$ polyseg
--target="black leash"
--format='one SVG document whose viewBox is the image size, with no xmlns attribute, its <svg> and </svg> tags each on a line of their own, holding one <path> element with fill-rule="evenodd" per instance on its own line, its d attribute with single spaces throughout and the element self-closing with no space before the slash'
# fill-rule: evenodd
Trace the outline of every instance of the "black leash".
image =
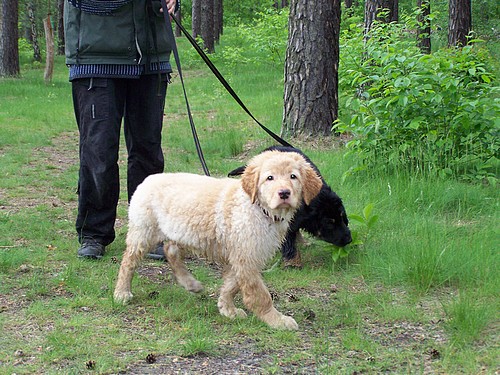
<svg viewBox="0 0 500 375">
<path fill-rule="evenodd" d="M 229 84 L 211 61 L 203 50 L 197 43 L 196 41 L 190 34 L 181 24 L 175 17 L 172 17 L 174 21 L 204 61 L 225 88 L 246 113 L 265 131 L 275 140 L 283 146 L 294 147 L 284 140 L 261 123 L 255 118 L 238 96 Z"/>
<path fill-rule="evenodd" d="M 174 16 L 170 16 L 174 21 L 206 64 L 221 83 L 245 112 L 267 133 L 277 142 L 284 146 L 293 147 L 292 145 L 273 132 L 256 119 L 222 75 L 196 41 Z M 180 65 L 180 61 L 171 24 L 168 19 L 169 15 L 168 14 L 165 0 L 161 0 L 165 21 L 168 25 L 168 29 L 172 32 L 174 46 L 173 49 L 174 55 L 183 87 L 185 99 L 187 104 L 187 97 L 181 73 Z M 194 136 L 196 133 L 191 116 L 190 115 L 190 121 Z M 198 151 L 199 143 L 197 137 L 196 137 L 195 141 Z M 198 154 L 202 153 L 200 148 Z M 190 112 L 189 105 L 188 106 L 188 112 Z"/>
<path fill-rule="evenodd" d="M 205 175 L 210 176 L 209 170 L 206 164 L 202 150 L 196 130 L 193 118 L 191 112 L 185 88 L 179 56 L 176 43 L 175 38 L 169 17 L 168 9 L 165 0 L 161 0 L 164 18 L 167 26 L 167 32 L 169 32 L 171 36 L 173 41 L 172 52 L 173 52 L 182 86 L 185 100 L 187 108 L 188 116 L 191 128 L 192 133 L 196 148 L 197 153 L 203 168 Z"/>
</svg>

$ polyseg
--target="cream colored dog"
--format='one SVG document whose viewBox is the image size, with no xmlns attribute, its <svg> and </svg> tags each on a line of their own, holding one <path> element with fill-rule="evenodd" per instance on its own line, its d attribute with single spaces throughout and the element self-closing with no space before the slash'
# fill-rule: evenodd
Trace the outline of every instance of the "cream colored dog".
<svg viewBox="0 0 500 375">
<path fill-rule="evenodd" d="M 203 286 L 187 269 L 182 260 L 182 254 L 187 251 L 226 265 L 218 303 L 219 313 L 230 318 L 245 317 L 246 313 L 234 304 L 234 296 L 241 290 L 244 305 L 272 328 L 297 329 L 298 325 L 293 318 L 282 314 L 274 308 L 270 294 L 263 282 L 260 271 L 280 247 L 295 212 L 300 206 L 303 199 L 307 205 L 319 192 L 323 182 L 303 157 L 296 153 L 287 153 L 276 151 L 268 151 L 253 157 L 240 180 L 225 178 L 221 179 L 185 173 L 158 174 L 147 177 L 137 189 L 131 200 L 129 210 L 129 227 L 126 241 L 127 247 L 122 261 L 114 294 L 115 301 L 125 303 L 132 298 L 131 283 L 134 271 L 145 254 L 159 242 L 165 241 L 164 251 L 177 282 L 190 292 L 200 292 Z"/>
</svg>

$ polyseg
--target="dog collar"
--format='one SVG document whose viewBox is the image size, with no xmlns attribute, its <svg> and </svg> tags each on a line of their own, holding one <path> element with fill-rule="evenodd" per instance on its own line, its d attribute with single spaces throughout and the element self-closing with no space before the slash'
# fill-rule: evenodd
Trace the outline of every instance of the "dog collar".
<svg viewBox="0 0 500 375">
<path fill-rule="evenodd" d="M 264 215 L 272 221 L 275 222 L 283 222 L 285 219 L 281 217 L 275 215 L 271 216 L 267 210 L 260 206 L 259 206 Z"/>
</svg>

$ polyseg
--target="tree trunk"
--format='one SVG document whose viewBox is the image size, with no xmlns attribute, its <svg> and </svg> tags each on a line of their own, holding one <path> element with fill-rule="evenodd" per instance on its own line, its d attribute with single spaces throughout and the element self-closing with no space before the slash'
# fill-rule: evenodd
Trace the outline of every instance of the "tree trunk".
<svg viewBox="0 0 500 375">
<path fill-rule="evenodd" d="M 18 76 L 20 72 L 19 63 L 18 36 L 18 1 L 2 0 L 0 7 L 0 77 L 14 76 Z"/>
<path fill-rule="evenodd" d="M 58 0 L 58 13 L 57 11 L 58 17 L 57 31 L 58 33 L 58 45 L 57 54 L 60 55 L 64 55 L 65 53 L 65 42 L 64 27 L 63 23 L 64 9 L 64 1 L 66 0 Z"/>
<path fill-rule="evenodd" d="M 372 25 L 375 20 L 383 22 L 398 22 L 399 15 L 398 4 L 398 0 L 365 0 L 364 27 L 364 34 L 366 39 Z M 388 13 L 381 14 L 382 10 Z"/>
<path fill-rule="evenodd" d="M 35 9 L 35 3 L 31 0 L 28 1 L 26 6 L 27 8 L 27 14 L 30 27 L 30 40 L 32 45 L 33 51 L 33 57 L 34 61 L 41 62 L 42 59 L 40 49 L 38 42 L 38 32 L 36 24 Z"/>
<path fill-rule="evenodd" d="M 448 41 L 448 45 L 451 47 L 458 47 L 467 45 L 469 39 L 467 39 L 472 27 L 471 0 L 449 0 L 449 18 Z"/>
<path fill-rule="evenodd" d="M 365 0 L 364 25 L 364 35 L 366 39 L 373 23 L 377 18 L 377 16 L 380 10 L 383 9 L 383 0 Z"/>
<path fill-rule="evenodd" d="M 417 6 L 420 11 L 418 18 L 417 40 L 417 44 L 423 54 L 430 54 L 431 50 L 431 37 L 430 39 L 431 31 L 431 22 L 429 18 L 430 12 L 430 0 L 417 0 Z"/>
<path fill-rule="evenodd" d="M 387 16 L 382 19 L 384 21 L 388 23 L 391 22 L 398 22 L 399 17 L 398 0 L 383 0 L 383 10 L 384 8 L 388 12 Z"/>
<path fill-rule="evenodd" d="M 174 17 L 178 20 L 181 25 L 182 23 L 182 16 L 181 7 L 179 7 L 179 9 L 174 13 Z M 174 32 L 175 37 L 181 37 L 182 35 L 180 27 L 176 24 L 175 23 L 175 28 Z"/>
<path fill-rule="evenodd" d="M 216 42 L 218 43 L 223 30 L 223 1 L 221 0 L 214 0 L 214 37 Z"/>
<path fill-rule="evenodd" d="M 213 26 L 214 18 L 214 1 L 202 0 L 201 5 L 201 35 L 204 43 L 203 48 L 209 53 L 213 53 L 215 52 L 214 24 Z"/>
<path fill-rule="evenodd" d="M 201 2 L 204 0 L 192 0 L 192 35 L 195 39 L 199 36 L 201 35 Z"/>
<path fill-rule="evenodd" d="M 282 9 L 288 6 L 288 0 L 274 0 L 273 7 L 277 9 Z"/>
<path fill-rule="evenodd" d="M 338 118 L 338 77 L 340 21 L 341 15 L 340 0 L 320 0 L 313 2 L 306 0 L 292 0 L 290 7 L 288 47 L 287 45 L 285 68 L 284 105 L 283 121 L 281 135 L 286 136 L 325 136 L 331 134 L 334 121 Z"/>
<path fill-rule="evenodd" d="M 44 75 L 44 79 L 46 84 L 50 83 L 52 80 L 54 64 L 54 35 L 51 23 L 51 17 L 50 12 L 44 20 L 44 26 L 46 42 L 46 65 Z"/>
</svg>

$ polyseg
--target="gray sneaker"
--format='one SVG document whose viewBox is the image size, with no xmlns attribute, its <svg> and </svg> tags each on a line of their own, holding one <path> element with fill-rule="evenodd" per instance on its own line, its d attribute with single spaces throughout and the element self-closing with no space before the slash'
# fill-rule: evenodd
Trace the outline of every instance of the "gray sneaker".
<svg viewBox="0 0 500 375">
<path fill-rule="evenodd" d="M 78 257 L 82 258 L 95 259 L 101 259 L 104 254 L 105 250 L 105 246 L 100 243 L 94 239 L 84 238 L 79 249 L 77 253 Z"/>
<path fill-rule="evenodd" d="M 154 249 L 147 254 L 147 257 L 151 259 L 158 260 L 165 260 L 165 258 L 163 248 L 163 242 L 160 242 Z"/>
</svg>

